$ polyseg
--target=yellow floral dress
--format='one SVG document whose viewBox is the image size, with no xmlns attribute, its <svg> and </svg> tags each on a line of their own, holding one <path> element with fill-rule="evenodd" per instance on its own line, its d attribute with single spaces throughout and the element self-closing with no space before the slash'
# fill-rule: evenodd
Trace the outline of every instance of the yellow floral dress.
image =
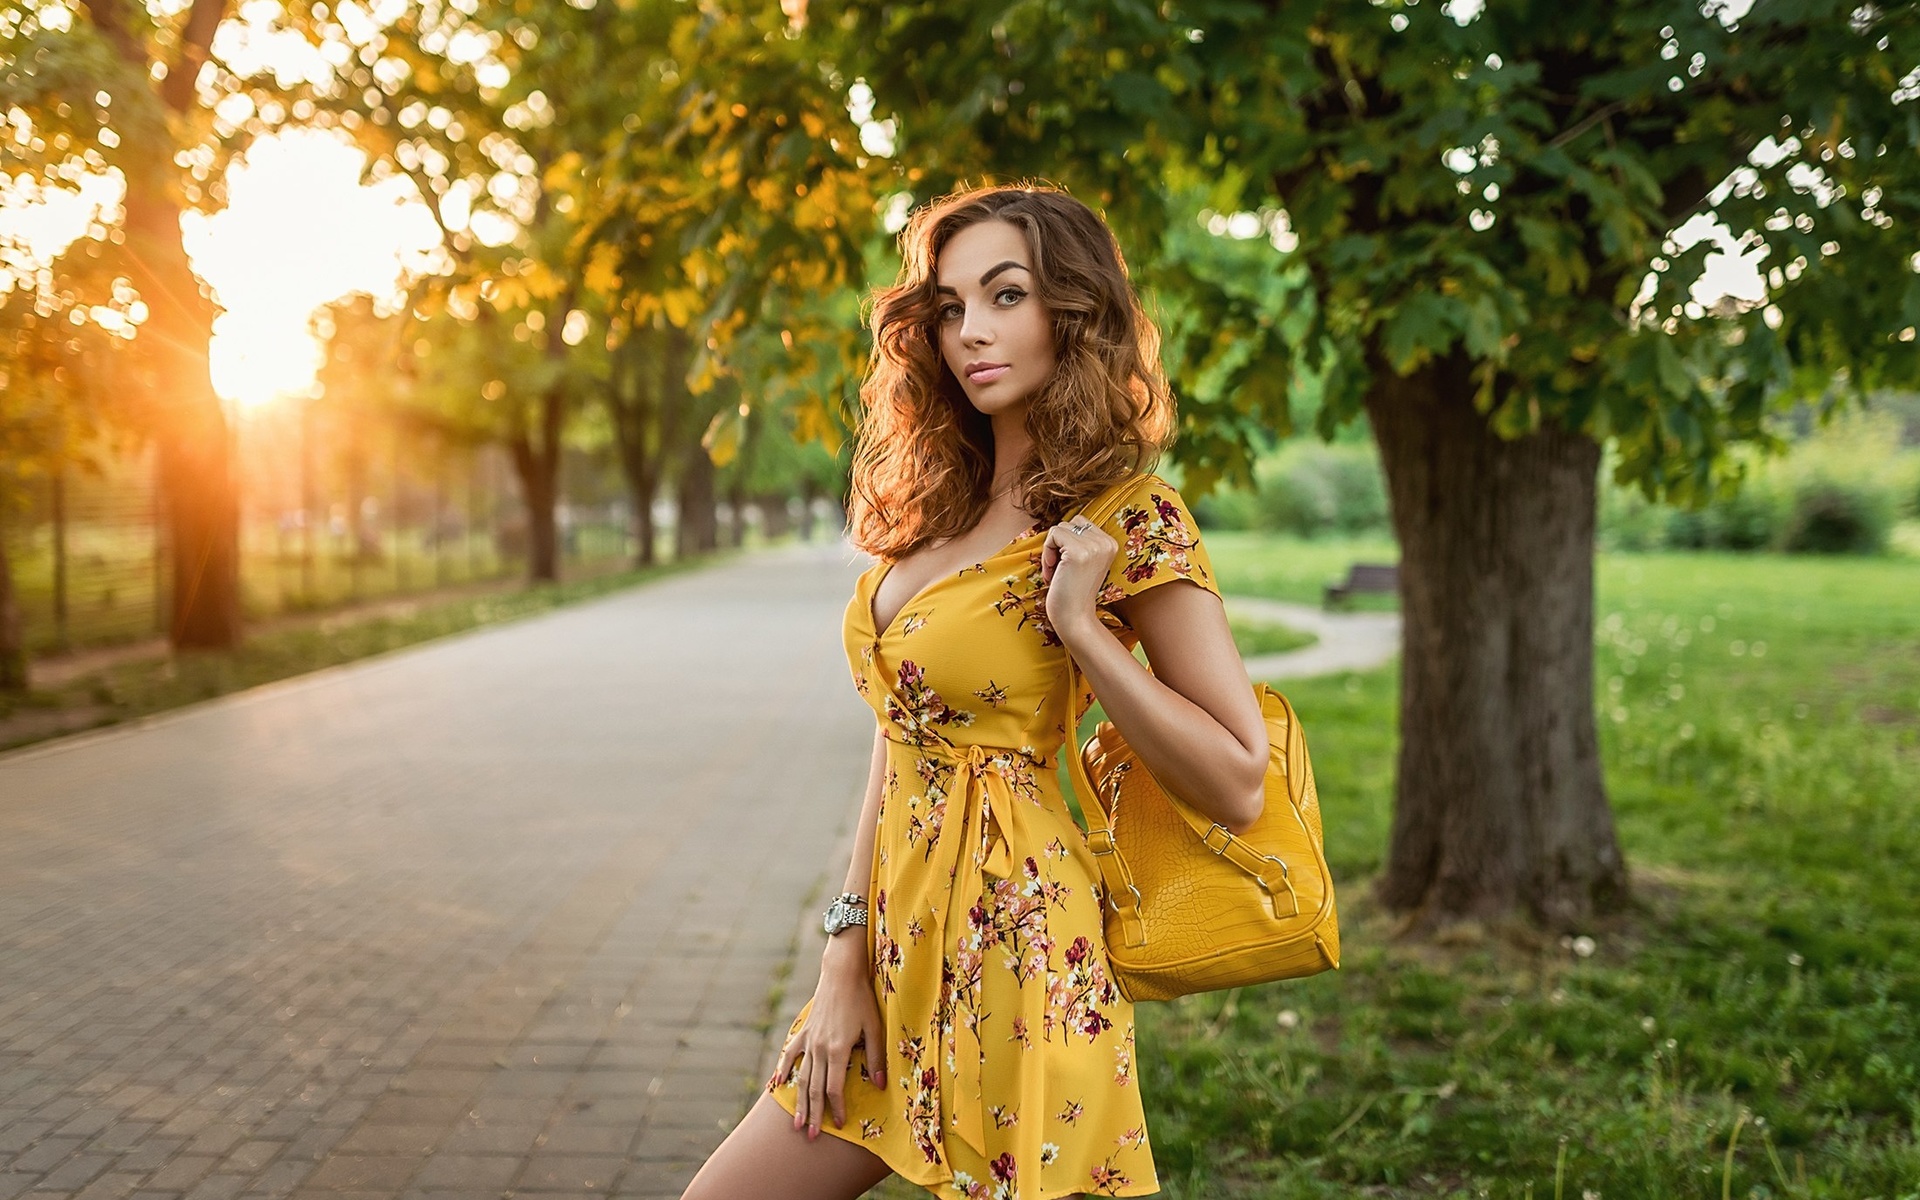
<svg viewBox="0 0 1920 1200">
<path fill-rule="evenodd" d="M 928 583 L 884 629 L 875 629 L 871 597 L 889 564 L 877 562 L 859 577 L 844 619 L 844 638 L 854 681 L 890 740 L 876 834 L 867 934 L 874 987 L 884 1021 L 887 1088 L 875 1087 L 857 1047 L 845 1089 L 846 1125 L 822 1122 L 823 1131 L 869 1148 L 902 1177 L 953 1200 L 1041 1200 L 1076 1193 L 1132 1197 L 1159 1190 L 1135 1074 L 1134 1013 L 1111 979 L 1102 935 L 1100 875 L 1055 774 L 1067 740 L 1065 651 L 1046 620 L 1040 558 L 1047 527 L 1036 525 L 981 562 Z M 1174 488 L 1151 474 L 1136 482 L 1103 528 L 1121 544 L 1098 598 L 1100 618 L 1130 648 L 1138 638 L 1109 604 L 1157 585 L 1183 578 L 1219 594 L 1190 512 Z M 788 1113 L 795 1109 L 794 1074 L 771 1092 Z M 1093 696 L 1080 696 L 1074 724 Z M 789 1030 L 800 1030 L 812 1001 Z"/>
</svg>

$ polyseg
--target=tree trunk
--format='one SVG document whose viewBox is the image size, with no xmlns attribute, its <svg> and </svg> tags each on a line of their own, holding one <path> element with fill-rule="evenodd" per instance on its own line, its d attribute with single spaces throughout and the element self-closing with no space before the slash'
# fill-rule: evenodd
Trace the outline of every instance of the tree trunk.
<svg viewBox="0 0 1920 1200">
<path fill-rule="evenodd" d="M 237 644 L 243 632 L 239 599 L 238 504 L 229 429 L 210 380 L 209 351 L 215 307 L 193 273 L 182 242 L 179 204 L 174 198 L 179 174 L 171 144 L 156 143 L 126 157 L 121 165 L 127 177 L 123 211 L 130 279 L 150 311 L 139 337 L 153 379 L 150 416 L 159 452 L 160 481 L 171 519 L 173 602 L 168 634 L 177 648 L 226 648 Z M 179 35 L 173 64 L 152 98 L 178 118 L 196 103 L 193 85 L 226 8 L 226 0 L 193 0 Z M 95 26 L 127 66 L 144 78 L 152 75 L 148 52 L 128 0 L 87 0 Z"/>
<path fill-rule="evenodd" d="M 652 501 L 659 482 L 659 455 L 654 434 L 657 389 L 651 376 L 659 374 L 659 364 L 646 361 L 646 341 L 640 331 L 633 331 L 613 354 L 609 384 L 603 394 L 613 426 L 618 455 L 632 510 L 632 530 L 635 540 L 634 566 L 647 567 L 657 562 L 657 532 L 653 517 Z"/>
<path fill-rule="evenodd" d="M 180 649 L 224 649 L 237 645 L 243 633 L 239 597 L 238 496 L 232 461 L 231 432 L 211 384 L 209 360 L 213 305 L 202 296 L 199 281 L 188 268 L 179 233 L 180 210 L 169 201 L 130 185 L 124 202 L 130 243 L 145 251 L 130 256 L 137 265 L 132 279 L 152 314 L 139 336 L 148 340 L 156 371 L 153 418 L 158 450 L 160 482 L 170 515 L 172 560 L 170 641 Z"/>
<path fill-rule="evenodd" d="M 748 483 L 752 472 L 758 431 L 760 407 L 756 405 L 749 412 L 735 459 L 729 466 L 726 493 L 731 518 L 728 525 L 727 540 L 729 546 L 738 549 L 744 545 L 749 502 Z"/>
<path fill-rule="evenodd" d="M 681 559 L 714 551 L 718 544 L 715 498 L 715 469 L 706 449 L 696 436 L 686 443 L 678 487 L 678 525 L 676 535 L 676 558 Z"/>
<path fill-rule="evenodd" d="M 557 385 L 542 396 L 540 410 L 543 437 L 536 438 L 523 430 L 508 439 L 508 447 L 521 489 L 527 521 L 528 578 L 532 583 L 555 582 L 559 579 L 559 557 L 555 511 L 559 493 L 560 429 L 564 407 Z"/>
<path fill-rule="evenodd" d="M 1470 362 L 1456 355 L 1401 377 L 1376 362 L 1366 405 L 1382 455 L 1395 528 L 1402 548 L 1400 587 L 1404 625 L 1396 804 L 1386 868 L 1377 889 L 1385 905 L 1428 924 L 1522 913 L 1555 928 L 1571 928 L 1624 900 L 1628 882 L 1601 776 L 1593 702 L 1593 565 L 1599 444 L 1553 427 L 1509 441 L 1494 433 L 1474 406 Z"/>
<path fill-rule="evenodd" d="M 814 502 L 819 493 L 818 485 L 810 475 L 802 479 L 801 488 L 802 507 L 798 521 L 798 536 L 804 542 L 811 542 L 815 535 L 815 523 Z"/>
<path fill-rule="evenodd" d="M 24 629 L 4 540 L 0 538 L 0 692 L 24 693 L 29 687 L 29 668 L 24 641 Z"/>
</svg>

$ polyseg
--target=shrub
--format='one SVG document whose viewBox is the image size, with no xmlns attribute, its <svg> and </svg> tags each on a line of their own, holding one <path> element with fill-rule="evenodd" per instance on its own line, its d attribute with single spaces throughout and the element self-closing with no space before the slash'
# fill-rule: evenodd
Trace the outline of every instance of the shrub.
<svg viewBox="0 0 1920 1200">
<path fill-rule="evenodd" d="M 1706 511 L 1710 545 L 1735 550 L 1758 550 L 1777 544 L 1782 528 L 1782 507 L 1775 491 L 1757 481 L 1749 481 L 1731 495 L 1715 501 Z"/>
<path fill-rule="evenodd" d="M 1304 443 L 1296 442 L 1255 470 L 1259 488 L 1255 502 L 1258 527 L 1310 537 L 1329 532 L 1350 533 L 1384 528 L 1387 523 L 1386 487 L 1375 449 L 1371 445 Z"/>
<path fill-rule="evenodd" d="M 1254 528 L 1257 522 L 1255 497 L 1247 491 L 1217 488 L 1193 502 L 1194 514 L 1203 529 L 1244 530 Z"/>
<path fill-rule="evenodd" d="M 1642 551 L 1654 549 L 1666 543 L 1665 526 L 1669 515 L 1666 509 L 1650 501 L 1636 488 L 1604 486 L 1601 491 L 1598 519 L 1598 530 L 1602 545 L 1611 550 Z"/>
<path fill-rule="evenodd" d="M 1327 533 L 1356 533 L 1386 529 L 1388 513 L 1384 479 L 1375 449 L 1371 444 L 1336 443 L 1331 445 L 1300 439 L 1263 458 L 1254 468 L 1256 489 L 1218 489 L 1195 501 L 1196 517 L 1207 528 L 1285 532 L 1308 538 Z"/>
<path fill-rule="evenodd" d="M 1776 492 L 1762 480 L 1748 479 L 1733 493 L 1717 497 L 1700 509 L 1670 509 L 1665 524 L 1665 544 L 1675 548 L 1748 551 L 1764 549 L 1778 544 L 1783 524 L 1782 504 Z"/>
<path fill-rule="evenodd" d="M 1842 480 L 1814 475 L 1802 481 L 1796 489 L 1783 540 L 1783 547 L 1790 552 L 1874 554 L 1886 551 L 1896 508 L 1890 491 L 1871 482 Z"/>
<path fill-rule="evenodd" d="M 1704 511 L 1695 509 L 1671 509 L 1668 514 L 1663 533 L 1665 546 L 1683 549 L 1701 549 L 1707 546 L 1707 527 Z"/>
</svg>

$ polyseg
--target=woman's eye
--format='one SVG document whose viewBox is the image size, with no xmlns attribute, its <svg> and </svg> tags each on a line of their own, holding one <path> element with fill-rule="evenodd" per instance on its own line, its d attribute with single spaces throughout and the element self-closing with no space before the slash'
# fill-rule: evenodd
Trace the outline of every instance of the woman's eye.
<svg viewBox="0 0 1920 1200">
<path fill-rule="evenodd" d="M 957 319 L 960 315 L 960 307 L 956 304 L 947 304 L 940 307 L 937 314 L 940 320 L 947 321 Z"/>
<path fill-rule="evenodd" d="M 998 299 L 1003 303 L 1010 304 L 1018 302 L 1026 294 L 1021 289 L 1009 287 L 1001 291 L 998 295 Z"/>
</svg>

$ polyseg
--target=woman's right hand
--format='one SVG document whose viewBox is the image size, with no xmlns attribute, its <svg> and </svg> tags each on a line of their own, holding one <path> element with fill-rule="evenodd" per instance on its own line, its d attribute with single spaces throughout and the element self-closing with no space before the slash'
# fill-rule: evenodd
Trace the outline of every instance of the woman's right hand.
<svg viewBox="0 0 1920 1200">
<path fill-rule="evenodd" d="M 810 1140 L 818 1137 L 822 1119 L 830 1111 L 837 1128 L 845 1125 L 844 1088 L 855 1044 L 863 1047 L 870 1077 L 874 1085 L 885 1088 L 885 1053 L 881 1015 L 871 979 L 864 928 L 854 927 L 831 939 L 824 953 L 820 979 L 803 1024 L 787 1040 L 768 1085 L 771 1090 L 787 1077 L 798 1058 L 794 1129 L 805 1129 Z"/>
</svg>

